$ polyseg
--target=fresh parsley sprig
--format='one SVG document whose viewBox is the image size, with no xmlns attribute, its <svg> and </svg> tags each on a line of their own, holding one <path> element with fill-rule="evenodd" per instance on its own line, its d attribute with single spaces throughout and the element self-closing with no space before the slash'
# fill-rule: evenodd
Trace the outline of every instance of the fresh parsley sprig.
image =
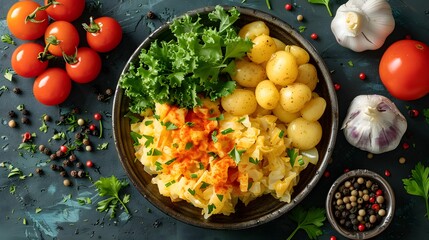
<svg viewBox="0 0 429 240">
<path fill-rule="evenodd" d="M 97 211 L 102 212 L 110 212 L 110 218 L 114 218 L 116 215 L 118 204 L 122 205 L 124 211 L 128 214 L 130 214 L 128 209 L 126 206 L 130 199 L 130 195 L 125 193 L 122 199 L 119 195 L 120 190 L 129 185 L 129 183 L 125 181 L 118 180 L 113 174 L 112 176 L 108 178 L 102 177 L 97 181 L 93 184 L 96 186 L 99 196 L 110 196 L 103 200 L 102 200 L 97 203 Z"/>
<path fill-rule="evenodd" d="M 429 201 L 428 203 L 429 197 L 429 167 L 426 167 L 419 162 L 420 163 L 417 163 L 415 167 L 411 172 L 412 175 L 411 178 L 402 179 L 404 186 L 404 187 L 408 194 L 422 197 L 424 199 L 426 207 L 426 216 L 429 221 Z"/>
<path fill-rule="evenodd" d="M 298 206 L 291 211 L 291 213 L 288 217 L 299 225 L 296 228 L 290 235 L 286 240 L 291 240 L 298 230 L 303 229 L 307 234 L 310 239 L 317 239 L 317 237 L 323 234 L 323 233 L 320 227 L 324 225 L 324 222 L 326 218 L 325 213 L 325 208 L 317 208 L 313 207 L 306 210 L 302 207 Z"/>
</svg>

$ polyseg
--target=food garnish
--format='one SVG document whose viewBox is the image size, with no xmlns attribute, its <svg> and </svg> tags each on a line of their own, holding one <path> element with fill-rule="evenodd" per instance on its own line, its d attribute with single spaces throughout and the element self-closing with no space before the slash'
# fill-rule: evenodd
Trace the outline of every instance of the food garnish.
<svg viewBox="0 0 429 240">
<path fill-rule="evenodd" d="M 409 178 L 402 179 L 404 186 L 404 187 L 408 194 L 422 197 L 424 199 L 426 208 L 426 216 L 429 221 L 429 167 L 425 167 L 421 162 L 417 163 L 415 167 L 411 172 L 412 176 Z"/>
<path fill-rule="evenodd" d="M 322 235 L 323 231 L 320 229 L 324 224 L 326 218 L 325 213 L 325 209 L 312 207 L 307 210 L 300 206 L 296 206 L 291 212 L 289 216 L 292 220 L 298 224 L 296 228 L 290 235 L 286 240 L 291 240 L 297 231 L 301 229 L 305 231 L 310 239 L 317 239 L 317 237 Z"/>
<path fill-rule="evenodd" d="M 130 111 L 139 114 L 148 108 L 153 109 L 156 103 L 166 103 L 185 108 L 192 108 L 201 105 L 201 94 L 213 100 L 230 94 L 235 88 L 235 82 L 230 80 L 228 74 L 234 71 L 234 59 L 242 57 L 252 46 L 251 41 L 238 36 L 233 25 L 240 15 L 239 11 L 235 7 L 227 11 L 218 5 L 213 12 L 209 13 L 208 17 L 213 26 L 209 28 L 204 26 L 200 17 L 193 18 L 188 15 L 174 20 L 169 27 L 175 39 L 170 41 L 156 41 L 147 49 L 142 49 L 138 63 L 131 64 L 129 70 L 120 77 L 120 86 L 126 90 L 126 94 L 131 100 Z"/>
</svg>

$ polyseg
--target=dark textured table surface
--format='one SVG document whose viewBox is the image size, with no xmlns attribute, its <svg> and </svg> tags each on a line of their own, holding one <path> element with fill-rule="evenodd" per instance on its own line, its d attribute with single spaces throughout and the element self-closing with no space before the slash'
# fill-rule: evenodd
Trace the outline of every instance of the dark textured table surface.
<svg viewBox="0 0 429 240">
<path fill-rule="evenodd" d="M 396 211 L 392 224 L 376 239 L 427 239 L 429 235 L 429 220 L 424 216 L 425 208 L 422 198 L 407 195 L 400 179 L 408 177 L 417 162 L 429 166 L 429 125 L 421 114 L 416 118 L 411 118 L 407 113 L 409 109 L 423 110 L 429 108 L 429 96 L 413 101 L 401 101 L 393 98 L 387 93 L 378 76 L 378 64 L 385 49 L 394 42 L 409 36 L 414 39 L 429 43 L 429 2 L 425 0 L 389 0 L 397 26 L 380 50 L 355 53 L 338 45 L 330 29 L 331 19 L 324 6 L 310 4 L 305 0 L 271 0 L 272 9 L 268 10 L 264 0 L 197 1 L 193 0 L 151 0 L 147 1 L 127 0 L 88 0 L 86 12 L 75 24 L 83 23 L 90 15 L 97 16 L 105 15 L 115 17 L 124 29 L 124 37 L 119 47 L 108 54 L 102 54 L 104 68 L 96 81 L 85 85 L 74 84 L 69 99 L 59 106 L 47 107 L 36 102 L 32 93 L 33 79 L 27 79 L 16 76 L 10 82 L 3 77 L 4 71 L 10 67 L 10 58 L 16 46 L 0 42 L 0 87 L 5 86 L 8 90 L 0 90 L 0 162 L 20 169 L 24 178 L 8 177 L 10 170 L 6 167 L 0 169 L 0 239 L 248 239 L 286 239 L 296 226 L 286 214 L 271 222 L 250 229 L 234 231 L 202 229 L 179 222 L 159 211 L 142 197 L 132 185 L 124 190 L 132 196 L 128 205 L 131 217 L 119 210 L 116 218 L 110 219 L 108 215 L 96 211 L 96 203 L 100 198 L 90 179 L 72 179 L 73 187 L 65 187 L 59 174 L 50 170 L 48 159 L 45 155 L 18 149 L 24 132 L 36 133 L 35 144 L 44 144 L 55 150 L 65 141 L 49 140 L 56 131 L 63 131 L 65 127 L 54 124 L 60 115 L 76 107 L 80 108 L 79 117 L 91 120 L 94 113 L 99 112 L 103 117 L 103 138 L 92 137 L 94 147 L 108 143 L 107 149 L 76 153 L 80 161 L 93 160 L 95 168 L 86 168 L 92 180 L 114 175 L 121 179 L 128 178 L 117 157 L 112 136 L 111 117 L 112 98 L 102 102 L 97 100 L 97 92 L 115 88 L 121 71 L 129 57 L 142 40 L 163 23 L 190 10 L 205 6 L 221 4 L 254 8 L 267 12 L 283 20 L 296 29 L 303 25 L 307 29 L 301 33 L 317 49 L 331 71 L 333 82 L 342 85 L 338 92 L 340 125 L 344 118 L 350 101 L 359 94 L 380 94 L 392 99 L 408 120 L 408 129 L 399 147 L 393 151 L 367 158 L 367 153 L 352 147 L 346 142 L 343 133 L 339 132 L 331 163 L 327 169 L 330 173 L 330 177 L 322 177 L 315 189 L 299 204 L 305 207 L 313 206 L 324 207 L 325 198 L 331 183 L 347 169 L 365 168 L 381 174 L 393 186 L 396 196 Z M 14 110 L 20 119 L 21 114 L 16 108 L 23 104 L 30 112 L 31 125 L 22 124 L 13 129 L 8 127 L 9 111 Z M 15 0 L 0 0 L 0 34 L 9 33 L 6 21 L 6 13 Z M 326 220 L 320 239 L 328 239 L 332 236 L 341 237 Z M 42 114 L 52 115 L 54 122 L 48 122 L 48 133 L 40 132 Z M 334 13 L 345 0 L 331 0 L 330 7 Z M 92 204 L 78 204 L 80 198 L 91 198 Z M 42 168 L 46 174 L 39 176 L 34 173 L 37 167 Z M 305 232 L 299 231 L 295 239 L 306 239 Z M 286 11 L 284 7 L 287 2 L 293 5 L 293 11 Z M 150 10 L 157 16 L 154 20 L 146 17 Z M 302 14 L 305 20 L 301 23 L 296 20 L 297 14 Z M 320 38 L 315 41 L 310 38 L 311 33 L 317 33 Z M 18 86 L 23 92 L 17 95 L 11 90 Z M 359 79 L 360 71 L 367 75 L 365 82 Z M 406 161 L 403 165 L 397 161 L 401 157 L 405 157 Z M 404 142 L 412 146 L 407 149 L 401 147 Z M 384 176 L 385 170 L 390 170 L 391 176 Z M 72 138 L 73 134 L 68 132 L 67 138 Z M 18 44 L 23 42 L 15 39 Z"/>
</svg>

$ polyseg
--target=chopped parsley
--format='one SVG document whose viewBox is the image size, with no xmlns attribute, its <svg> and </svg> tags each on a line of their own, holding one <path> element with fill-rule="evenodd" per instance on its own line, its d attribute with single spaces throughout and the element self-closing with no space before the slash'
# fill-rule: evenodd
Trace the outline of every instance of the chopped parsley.
<svg viewBox="0 0 429 240">
<path fill-rule="evenodd" d="M 4 43 L 10 44 L 12 45 L 16 45 L 16 44 L 12 38 L 9 34 L 3 34 L 1 37 L 1 41 Z"/>
<path fill-rule="evenodd" d="M 10 81 L 14 80 L 13 79 L 13 75 L 16 73 L 14 71 L 10 69 L 6 69 L 4 73 L 5 80 L 6 79 Z"/>
<path fill-rule="evenodd" d="M 246 150 L 237 150 L 236 146 L 234 146 L 234 147 L 228 154 L 234 161 L 237 165 L 241 160 L 241 157 L 242 153 L 246 152 L 244 151 Z"/>
<path fill-rule="evenodd" d="M 220 194 L 217 194 L 218 199 L 219 199 L 222 203 L 223 199 L 224 196 Z"/>
<path fill-rule="evenodd" d="M 189 177 L 194 178 L 198 178 L 198 175 L 194 173 L 193 173 L 189 175 L 191 176 Z"/>
<path fill-rule="evenodd" d="M 108 144 L 110 143 L 106 142 L 104 143 L 98 144 L 97 146 L 97 150 L 104 150 L 108 149 Z"/>
<path fill-rule="evenodd" d="M 172 163 L 176 160 L 176 158 L 172 158 L 174 159 L 171 159 L 164 163 L 167 165 L 170 165 Z"/>
<path fill-rule="evenodd" d="M 279 134 L 279 138 L 283 138 L 284 136 L 284 132 L 282 129 Z"/>
<path fill-rule="evenodd" d="M 259 164 L 260 160 L 257 158 L 255 158 L 249 157 L 249 162 L 255 164 L 255 165 Z"/>
<path fill-rule="evenodd" d="M 218 138 L 217 137 L 218 132 L 216 130 L 212 132 L 211 137 L 213 142 L 216 143 L 218 142 Z"/>
<path fill-rule="evenodd" d="M 193 143 L 191 142 L 187 142 L 185 146 L 185 149 L 188 150 L 192 148 L 193 147 Z"/>
<path fill-rule="evenodd" d="M 189 188 L 188 187 L 188 191 L 191 195 L 195 195 L 195 190 L 193 190 Z"/>
<path fill-rule="evenodd" d="M 131 139 L 133 140 L 133 145 L 135 146 L 139 145 L 139 139 L 143 137 L 143 136 L 135 132 L 130 132 Z"/>
<path fill-rule="evenodd" d="M 298 155 L 298 151 L 294 148 L 288 148 L 286 149 L 287 155 L 288 155 L 290 159 L 290 163 L 293 168 L 294 166 L 294 165 L 297 159 Z"/>
<path fill-rule="evenodd" d="M 151 120 L 146 120 L 148 121 L 144 121 L 145 126 L 148 126 L 152 124 L 154 122 Z"/>
<path fill-rule="evenodd" d="M 202 183 L 200 187 L 200 189 L 204 189 L 208 187 L 210 184 L 203 181 L 202 182 Z"/>
<path fill-rule="evenodd" d="M 214 204 L 210 204 L 209 206 L 208 204 L 208 214 L 211 214 L 212 213 L 215 208 L 216 210 L 216 206 Z"/>
<path fill-rule="evenodd" d="M 302 25 L 298 27 L 299 32 L 301 33 L 305 31 L 307 27 Z"/>
<path fill-rule="evenodd" d="M 221 130 L 221 134 L 225 135 L 230 133 L 234 132 L 234 129 L 230 128 L 228 128 L 226 129 L 222 131 Z"/>
<path fill-rule="evenodd" d="M 208 120 L 215 121 L 219 121 L 224 120 L 224 116 L 225 115 L 221 114 L 220 115 L 216 117 L 208 118 Z"/>
<path fill-rule="evenodd" d="M 161 156 L 162 154 L 163 153 L 159 150 L 155 148 L 150 149 L 147 153 L 147 156 Z"/>
<path fill-rule="evenodd" d="M 195 125 L 195 123 L 191 122 L 186 122 L 185 124 L 190 127 L 196 126 Z"/>
<path fill-rule="evenodd" d="M 166 183 L 165 186 L 166 187 L 168 187 L 177 182 L 174 180 L 171 181 Z"/>
<path fill-rule="evenodd" d="M 157 171 L 159 171 L 163 169 L 162 165 L 163 164 L 157 161 L 155 162 L 156 170 Z"/>
<path fill-rule="evenodd" d="M 154 137 L 152 136 L 146 135 L 142 135 L 146 140 L 144 145 L 145 147 L 149 147 L 154 141 Z"/>
<path fill-rule="evenodd" d="M 165 128 L 166 126 L 166 130 L 175 130 L 179 128 L 174 124 L 171 122 L 166 122 L 167 123 L 164 123 Z"/>
</svg>

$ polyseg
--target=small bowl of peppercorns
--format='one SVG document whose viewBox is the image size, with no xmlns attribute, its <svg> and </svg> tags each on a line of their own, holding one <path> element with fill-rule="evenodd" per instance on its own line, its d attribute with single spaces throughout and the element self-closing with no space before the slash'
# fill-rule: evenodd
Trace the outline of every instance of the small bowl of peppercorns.
<svg viewBox="0 0 429 240">
<path fill-rule="evenodd" d="M 346 238 L 353 239 L 368 239 L 374 237 L 384 231 L 393 219 L 395 208 L 395 199 L 393 190 L 385 179 L 376 173 L 365 169 L 356 169 L 348 172 L 342 175 L 334 182 L 329 191 L 326 202 L 327 217 L 333 228 Z"/>
</svg>

